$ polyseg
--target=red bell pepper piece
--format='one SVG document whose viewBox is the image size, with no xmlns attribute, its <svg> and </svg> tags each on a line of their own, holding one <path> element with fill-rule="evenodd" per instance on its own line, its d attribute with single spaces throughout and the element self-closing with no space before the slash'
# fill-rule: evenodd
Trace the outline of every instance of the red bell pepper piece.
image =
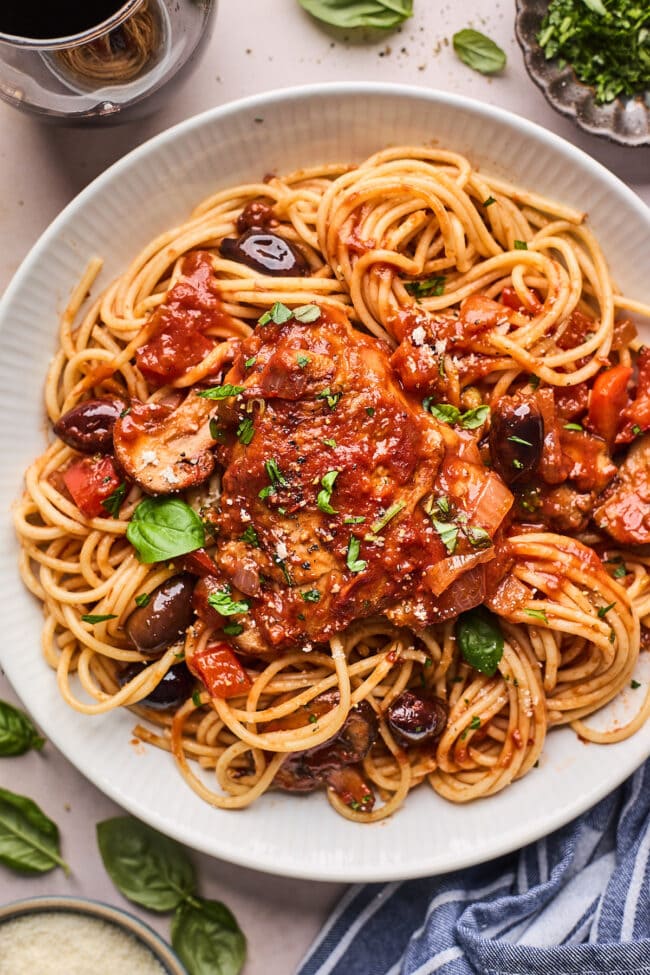
<svg viewBox="0 0 650 975">
<path fill-rule="evenodd" d="M 251 682 L 245 670 L 230 647 L 224 643 L 207 645 L 203 650 L 193 655 L 191 662 L 191 668 L 202 681 L 211 696 L 224 699 L 245 694 L 251 686 Z"/>
<path fill-rule="evenodd" d="M 611 446 L 615 441 L 623 411 L 629 403 L 628 384 L 633 371 L 629 366 L 617 365 L 598 375 L 591 392 L 588 415 L 588 425 L 591 430 L 599 435 Z"/>
<path fill-rule="evenodd" d="M 103 505 L 104 501 L 112 494 L 122 481 L 115 468 L 112 456 L 87 456 L 73 462 L 63 473 L 63 481 L 75 504 L 86 517 L 107 517 L 110 513 Z"/>
</svg>

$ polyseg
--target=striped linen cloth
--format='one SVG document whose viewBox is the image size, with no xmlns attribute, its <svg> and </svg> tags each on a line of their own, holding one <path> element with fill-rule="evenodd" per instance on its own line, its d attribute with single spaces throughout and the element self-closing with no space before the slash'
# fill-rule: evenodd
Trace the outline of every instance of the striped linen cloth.
<svg viewBox="0 0 650 975">
<path fill-rule="evenodd" d="M 650 975 L 650 760 L 630 780 L 588 812 L 553 834 L 517 852 L 473 868 L 436 877 L 381 885 L 354 886 L 348 890 L 299 968 L 298 975 L 514 975 Z"/>
</svg>

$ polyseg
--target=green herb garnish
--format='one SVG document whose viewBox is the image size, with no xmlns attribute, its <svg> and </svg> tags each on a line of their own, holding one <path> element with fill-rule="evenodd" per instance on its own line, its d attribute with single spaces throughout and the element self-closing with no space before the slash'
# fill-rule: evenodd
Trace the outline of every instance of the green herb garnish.
<svg viewBox="0 0 650 975">
<path fill-rule="evenodd" d="M 496 617 L 481 607 L 461 614 L 456 625 L 456 633 L 458 641 L 464 660 L 477 670 L 490 677 L 495 674 L 503 654 L 504 642 Z"/>
<path fill-rule="evenodd" d="M 370 529 L 372 534 L 379 534 L 393 518 L 405 507 L 405 501 L 400 501 L 390 506 L 385 513 L 372 524 Z"/>
<path fill-rule="evenodd" d="M 121 482 L 110 495 L 101 502 L 101 505 L 110 513 L 113 518 L 117 518 L 126 493 L 126 482 Z"/>
<path fill-rule="evenodd" d="M 113 619 L 117 618 L 116 614 L 86 614 L 81 616 L 82 621 L 91 624 L 97 624 Z"/>
<path fill-rule="evenodd" d="M 271 322 L 277 324 L 283 324 L 289 320 L 293 314 L 289 308 L 280 302 L 275 302 L 268 311 L 263 314 L 258 320 L 258 324 L 263 326 Z"/>
<path fill-rule="evenodd" d="M 405 284 L 406 291 L 414 297 L 419 298 L 430 296 L 440 296 L 444 294 L 446 281 L 445 276 L 436 276 L 430 278 L 409 282 Z"/>
<path fill-rule="evenodd" d="M 367 566 L 367 561 L 359 559 L 360 547 L 360 540 L 354 536 L 350 536 L 348 546 L 346 558 L 346 565 L 350 572 L 354 574 L 364 571 Z"/>
<path fill-rule="evenodd" d="M 325 474 L 321 480 L 322 488 L 317 497 L 317 507 L 323 512 L 329 514 L 336 514 L 337 510 L 332 507 L 331 503 L 331 496 L 337 476 L 340 472 L 337 470 L 330 470 Z"/>
<path fill-rule="evenodd" d="M 247 600 L 234 601 L 229 590 L 222 590 L 222 591 L 210 593 L 207 598 L 208 604 L 218 613 L 223 616 L 239 615 L 248 612 L 250 606 Z"/>
<path fill-rule="evenodd" d="M 312 589 L 311 590 L 303 591 L 301 594 L 303 600 L 312 603 L 316 603 L 320 601 L 321 595 L 318 589 Z"/>
<path fill-rule="evenodd" d="M 251 443 L 254 435 L 254 426 L 253 421 L 249 418 L 244 418 L 239 424 L 237 430 L 237 437 L 243 445 L 247 445 Z"/>
<path fill-rule="evenodd" d="M 521 240 L 514 240 L 514 250 L 528 250 L 528 246 L 526 242 Z"/>
<path fill-rule="evenodd" d="M 217 386 L 206 389 L 196 393 L 200 397 L 212 400 L 220 400 L 236 396 L 240 394 L 244 391 L 245 387 L 231 384 L 224 384 L 226 385 Z"/>
<path fill-rule="evenodd" d="M 494 74 L 502 71 L 506 64 L 506 56 L 502 49 L 490 38 L 478 31 L 471 29 L 464 29 L 453 35 L 452 41 L 455 53 L 462 62 L 474 70 L 483 74 Z"/>
<path fill-rule="evenodd" d="M 538 619 L 545 623 L 548 623 L 548 619 L 544 610 L 530 609 L 525 609 L 525 614 L 533 618 Z"/>
</svg>

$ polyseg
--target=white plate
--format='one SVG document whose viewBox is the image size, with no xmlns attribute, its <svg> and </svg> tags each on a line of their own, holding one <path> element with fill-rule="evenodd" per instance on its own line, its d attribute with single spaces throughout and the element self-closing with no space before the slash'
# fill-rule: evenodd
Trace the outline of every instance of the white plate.
<svg viewBox="0 0 650 975">
<path fill-rule="evenodd" d="M 220 107 L 181 124 L 140 147 L 97 179 L 62 212 L 36 245 L 16 275 L 0 309 L 0 504 L 6 513 L 20 490 L 22 471 L 43 446 L 42 390 L 46 366 L 56 347 L 57 315 L 90 256 L 100 254 L 107 262 L 97 288 L 103 288 L 152 237 L 181 220 L 202 197 L 220 187 L 319 162 L 356 160 L 388 144 L 436 141 L 466 154 L 485 171 L 510 178 L 526 187 L 587 211 L 623 291 L 650 303 L 650 279 L 643 257 L 650 246 L 650 214 L 636 196 L 600 165 L 561 139 L 514 115 L 455 96 L 404 87 L 356 84 L 323 86 L 273 93 Z M 46 734 L 94 784 L 135 815 L 194 848 L 259 870 L 312 879 L 375 881 L 431 874 L 476 863 L 519 847 L 564 824 L 613 789 L 650 754 L 650 725 L 626 742 L 611 746 L 584 745 L 568 729 L 551 733 L 539 769 L 495 797 L 461 807 L 446 803 L 423 785 L 391 820 L 372 826 L 357 826 L 335 815 L 321 793 L 306 798 L 271 793 L 246 812 L 225 812 L 206 806 L 184 783 L 167 754 L 131 743 L 133 719 L 126 711 L 90 719 L 68 709 L 60 699 L 54 677 L 40 658 L 41 611 L 37 603 L 23 588 L 15 566 L 19 550 L 6 517 L 0 554 L 0 580 L 3 603 L 0 661 L 13 685 Z"/>
</svg>

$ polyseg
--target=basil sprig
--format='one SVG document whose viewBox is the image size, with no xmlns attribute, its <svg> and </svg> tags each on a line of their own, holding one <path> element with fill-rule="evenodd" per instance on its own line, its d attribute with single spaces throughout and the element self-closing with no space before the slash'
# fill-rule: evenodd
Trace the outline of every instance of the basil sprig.
<svg viewBox="0 0 650 975">
<path fill-rule="evenodd" d="M 194 868 L 181 845 L 132 817 L 116 817 L 97 824 L 97 840 L 104 865 L 115 886 L 130 900 L 152 911 L 161 912 L 172 911 L 195 892 L 196 882 Z"/>
<path fill-rule="evenodd" d="M 205 542 L 205 530 L 200 518 L 189 505 L 177 498 L 148 498 L 138 503 L 127 529 L 127 538 L 136 550 L 139 561 L 146 564 L 169 560 L 203 546 Z"/>
<path fill-rule="evenodd" d="M 183 847 L 138 820 L 126 816 L 111 819 L 98 824 L 97 835 L 100 852 L 107 872 L 120 892 L 131 901 L 157 912 L 174 912 L 171 928 L 172 945 L 190 975 L 238 975 L 244 964 L 246 953 L 246 940 L 233 915 L 223 903 L 199 897 L 194 868 Z"/>
<path fill-rule="evenodd" d="M 7 757 L 21 755 L 32 749 L 41 750 L 46 740 L 41 737 L 33 723 L 27 714 L 4 701 L 0 701 L 0 756 Z"/>
<path fill-rule="evenodd" d="M 235 975 L 242 970 L 246 954 L 246 942 L 234 916 L 223 903 L 195 897 L 191 903 L 186 902 L 179 907 L 172 922 L 171 936 L 174 949 L 191 975 Z"/>
<path fill-rule="evenodd" d="M 315 18 L 329 25 L 345 29 L 363 27 L 389 29 L 397 26 L 413 15 L 413 0 L 299 0 L 302 7 Z"/>
<path fill-rule="evenodd" d="M 463 657 L 472 667 L 490 677 L 495 674 L 504 651 L 504 640 L 495 617 L 484 607 L 480 607 L 461 614 L 456 625 L 456 634 Z"/>
<path fill-rule="evenodd" d="M 55 823 L 46 816 L 37 804 L 27 797 L 0 788 L 0 862 L 17 872 L 29 874 L 45 873 L 60 865 L 68 874 L 70 868 L 61 857 L 59 831 Z"/>
<path fill-rule="evenodd" d="M 452 39 L 454 50 L 459 59 L 470 68 L 482 74 L 494 74 L 502 71 L 506 64 L 506 56 L 502 49 L 490 38 L 478 31 L 471 29 L 464 29 L 454 34 Z"/>
</svg>

